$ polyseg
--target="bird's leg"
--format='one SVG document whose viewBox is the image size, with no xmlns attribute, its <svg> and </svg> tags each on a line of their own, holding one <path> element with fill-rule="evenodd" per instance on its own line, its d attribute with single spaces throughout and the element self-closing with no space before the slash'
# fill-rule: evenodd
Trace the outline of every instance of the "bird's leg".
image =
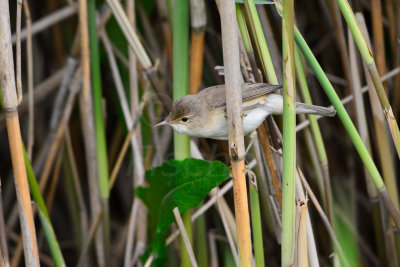
<svg viewBox="0 0 400 267">
<path fill-rule="evenodd" d="M 257 133 L 256 130 L 255 130 L 251 131 L 251 132 L 249 136 L 250 137 L 250 141 L 246 149 L 245 154 L 247 155 L 248 152 L 254 143 L 257 137 Z"/>
</svg>

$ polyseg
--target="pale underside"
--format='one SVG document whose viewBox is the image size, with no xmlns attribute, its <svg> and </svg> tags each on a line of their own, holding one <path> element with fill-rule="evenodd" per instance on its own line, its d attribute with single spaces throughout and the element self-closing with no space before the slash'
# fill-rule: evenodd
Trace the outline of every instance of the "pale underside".
<svg viewBox="0 0 400 267">
<path fill-rule="evenodd" d="M 226 92 L 223 85 L 206 88 L 195 95 L 188 95 L 176 100 L 170 114 L 167 118 L 168 124 L 172 126 L 176 132 L 192 136 L 222 140 L 227 140 L 228 133 L 226 116 Z M 244 135 L 248 135 L 252 131 L 258 128 L 268 115 L 278 115 L 283 113 L 283 97 L 279 94 L 275 93 L 276 90 L 282 87 L 278 85 L 260 84 L 242 84 L 242 101 L 243 129 Z M 296 103 L 296 113 L 311 114 L 317 114 L 325 116 L 335 116 L 335 111 L 327 108 L 300 103 Z M 188 117 L 187 122 L 180 121 L 184 117 Z"/>
<path fill-rule="evenodd" d="M 248 135 L 252 131 L 258 128 L 260 124 L 264 121 L 269 114 L 282 114 L 282 96 L 275 94 L 269 94 L 268 97 L 264 95 L 244 102 L 242 103 L 243 117 L 243 129 L 244 135 Z M 228 132 L 226 118 L 226 108 L 221 106 L 220 107 L 208 109 L 208 120 L 204 121 L 203 127 L 189 128 L 181 124 L 173 124 L 171 125 L 177 132 L 197 137 L 210 138 L 220 140 L 227 140 Z"/>
</svg>

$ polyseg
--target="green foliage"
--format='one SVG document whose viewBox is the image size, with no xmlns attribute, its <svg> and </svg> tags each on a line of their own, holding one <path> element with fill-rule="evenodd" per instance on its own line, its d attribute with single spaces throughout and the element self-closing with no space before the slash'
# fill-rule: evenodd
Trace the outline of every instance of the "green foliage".
<svg viewBox="0 0 400 267">
<path fill-rule="evenodd" d="M 59 267 L 63 267 L 66 266 L 64 259 L 62 254 L 53 228 L 50 220 L 44 212 L 39 208 L 38 209 L 39 219 L 40 219 L 43 230 L 48 241 L 48 243 L 51 253 L 52 254 L 55 266 Z"/>
<path fill-rule="evenodd" d="M 30 161 L 27 154 L 25 147 L 23 146 L 24 159 L 26 168 L 28 182 L 31 193 L 34 201 L 37 206 L 37 210 L 39 213 L 39 218 L 45 234 L 55 266 L 65 266 L 64 259 L 60 247 L 51 222 L 49 214 L 38 184 Z"/>
<path fill-rule="evenodd" d="M 204 197 L 209 193 L 211 189 L 217 186 L 230 177 L 230 172 L 229 168 L 219 161 L 210 162 L 191 158 L 188 158 L 182 161 L 175 160 L 167 161 L 161 166 L 146 171 L 146 178 L 150 187 L 140 187 L 136 189 L 136 194 L 147 206 L 150 214 L 156 218 L 155 235 L 152 243 L 151 250 L 153 252 L 155 259 L 165 257 L 165 238 L 164 234 L 171 223 L 175 220 L 172 211 L 177 206 L 181 213 L 193 207 L 198 206 Z"/>
</svg>

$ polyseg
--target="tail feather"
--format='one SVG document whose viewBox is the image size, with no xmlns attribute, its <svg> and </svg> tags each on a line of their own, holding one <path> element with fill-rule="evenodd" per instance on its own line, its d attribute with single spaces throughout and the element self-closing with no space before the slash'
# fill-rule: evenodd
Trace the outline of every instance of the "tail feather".
<svg viewBox="0 0 400 267">
<path fill-rule="evenodd" d="M 336 112 L 334 109 L 327 108 L 319 106 L 312 105 L 301 103 L 296 103 L 296 113 L 299 114 L 311 114 L 324 116 L 331 117 L 335 116 Z"/>
</svg>

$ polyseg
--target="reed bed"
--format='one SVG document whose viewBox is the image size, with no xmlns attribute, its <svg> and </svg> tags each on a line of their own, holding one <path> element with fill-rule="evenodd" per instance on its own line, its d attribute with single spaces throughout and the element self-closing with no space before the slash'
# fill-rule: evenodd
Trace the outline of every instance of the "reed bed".
<svg viewBox="0 0 400 267">
<path fill-rule="evenodd" d="M 400 114 L 400 3 L 392 0 L 349 1 L 237 0 L 126 0 L 0 1 L 0 266 L 213 266 L 398 266 L 400 262 L 399 168 L 400 134 L 397 119 Z M 226 110 L 228 141 L 191 137 L 173 132 L 170 126 L 154 127 L 170 113 L 173 101 L 184 95 L 196 93 L 207 87 L 226 83 Z M 243 115 L 240 86 L 244 83 L 282 84 L 284 116 L 269 116 L 259 128 L 248 136 L 243 136 L 242 121 Z M 295 101 L 334 108 L 337 116 L 330 118 L 295 114 Z"/>
</svg>

